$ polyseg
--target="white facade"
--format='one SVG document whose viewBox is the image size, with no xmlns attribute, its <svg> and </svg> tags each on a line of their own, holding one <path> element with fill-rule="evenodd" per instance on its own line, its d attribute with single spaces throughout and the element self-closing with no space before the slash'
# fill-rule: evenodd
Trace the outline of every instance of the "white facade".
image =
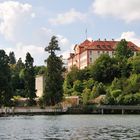
<svg viewBox="0 0 140 140">
<path fill-rule="evenodd" d="M 85 69 L 83 68 L 87 67 L 88 63 L 87 65 L 87 51 L 86 51 L 80 54 L 80 69 Z"/>
<path fill-rule="evenodd" d="M 44 82 L 45 84 L 44 80 L 44 76 L 42 75 L 40 76 L 39 74 L 37 77 L 36 75 L 35 86 L 37 91 L 36 92 L 36 96 L 38 97 L 42 97 L 44 90 Z"/>
</svg>

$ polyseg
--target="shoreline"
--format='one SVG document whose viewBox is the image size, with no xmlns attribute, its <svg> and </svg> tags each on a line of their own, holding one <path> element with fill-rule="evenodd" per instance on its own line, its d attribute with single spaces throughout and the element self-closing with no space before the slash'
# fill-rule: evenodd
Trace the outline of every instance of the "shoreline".
<svg viewBox="0 0 140 140">
<path fill-rule="evenodd" d="M 94 115 L 99 114 L 101 115 L 106 114 L 120 114 L 124 115 L 131 114 L 135 114 L 140 115 L 140 106 L 131 106 L 111 105 L 113 106 L 109 105 L 92 106 L 88 105 L 90 106 L 78 107 L 73 107 L 65 109 L 58 107 L 47 107 L 43 108 L 37 107 L 8 107 L 0 108 L 0 117 L 7 116 L 24 115 L 66 115 L 64 114 L 68 115 L 75 114 L 75 115 L 88 114 Z"/>
</svg>

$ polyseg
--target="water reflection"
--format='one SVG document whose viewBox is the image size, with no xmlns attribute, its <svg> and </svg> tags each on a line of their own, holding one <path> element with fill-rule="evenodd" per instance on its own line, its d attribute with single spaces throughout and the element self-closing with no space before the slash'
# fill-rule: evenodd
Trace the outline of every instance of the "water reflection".
<svg viewBox="0 0 140 140">
<path fill-rule="evenodd" d="M 22 116 L 16 117 L 0 118 L 0 139 L 13 140 L 46 140 L 50 139 L 55 140 L 95 140 L 140 140 L 140 121 L 139 123 L 140 116 L 136 116 L 132 115 L 128 116 L 124 116 L 118 115 L 119 116 L 105 115 L 63 115 L 61 116 Z"/>
</svg>

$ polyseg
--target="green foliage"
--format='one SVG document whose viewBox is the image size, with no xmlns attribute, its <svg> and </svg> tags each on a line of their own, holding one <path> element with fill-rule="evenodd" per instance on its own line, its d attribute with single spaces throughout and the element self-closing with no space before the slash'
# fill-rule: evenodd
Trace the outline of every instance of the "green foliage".
<svg viewBox="0 0 140 140">
<path fill-rule="evenodd" d="M 81 92 L 83 91 L 83 84 L 80 80 L 76 80 L 74 83 L 73 88 L 74 91 Z"/>
<path fill-rule="evenodd" d="M 33 63 L 34 61 L 29 52 L 28 54 L 27 52 L 26 57 L 25 64 L 24 75 L 25 87 L 26 97 L 29 98 L 29 104 L 32 105 L 33 101 L 36 96 L 36 95 L 35 91 L 36 93 L 35 86 L 35 75 Z"/>
<path fill-rule="evenodd" d="M 92 99 L 97 97 L 101 95 L 105 95 L 106 93 L 106 89 L 103 83 L 99 82 L 101 83 L 96 82 L 92 90 L 90 98 L 91 96 Z"/>
<path fill-rule="evenodd" d="M 24 79 L 23 75 L 21 78 L 21 72 L 23 74 L 24 69 L 24 65 L 21 59 L 21 57 L 17 62 L 16 64 L 10 64 L 11 76 L 11 80 L 13 91 L 13 96 L 19 95 L 23 97 L 25 97 L 24 86 L 24 81 L 23 77 Z"/>
<path fill-rule="evenodd" d="M 73 91 L 73 89 L 70 85 L 66 79 L 65 78 L 63 85 L 63 89 L 65 97 L 66 96 L 71 96 Z"/>
<path fill-rule="evenodd" d="M 138 74 L 132 74 L 129 78 L 128 80 L 127 78 L 127 83 L 124 88 L 124 93 L 127 94 L 132 93 L 133 94 L 140 91 L 140 74 L 136 75 Z"/>
<path fill-rule="evenodd" d="M 130 76 L 132 69 L 130 64 L 128 62 L 127 64 L 127 59 L 122 59 L 119 63 L 118 61 L 118 66 L 119 72 L 119 74 L 120 72 L 119 77 L 123 77 L 123 78 L 127 77 L 128 78 Z"/>
<path fill-rule="evenodd" d="M 56 37 L 57 36 L 52 36 L 51 40 L 49 44 L 45 49 L 45 51 L 46 51 L 52 55 L 54 54 L 56 50 L 59 51 L 60 49 L 60 47 L 58 45 L 58 41 Z"/>
<path fill-rule="evenodd" d="M 82 75 L 83 71 L 81 73 L 80 70 L 75 66 L 74 65 L 71 69 L 71 71 L 67 74 L 65 79 L 64 82 L 63 86 L 64 94 L 69 95 L 71 95 L 73 91 L 74 82 L 77 80 L 80 80 L 80 82 L 83 76 L 84 78 L 84 75 Z"/>
<path fill-rule="evenodd" d="M 112 83 L 109 90 L 111 91 L 119 89 L 122 90 L 123 88 L 123 81 L 127 80 L 125 79 L 121 79 L 115 78 L 112 82 Z"/>
<path fill-rule="evenodd" d="M 122 94 L 122 90 L 119 89 L 111 91 L 111 95 L 114 99 L 115 100 L 118 96 Z"/>
<path fill-rule="evenodd" d="M 12 96 L 12 90 L 11 79 L 11 75 L 10 68 L 8 64 L 9 63 L 9 59 L 4 50 L 0 50 L 0 106 L 3 105 L 5 105 L 6 106 L 10 104 L 10 100 Z"/>
<path fill-rule="evenodd" d="M 131 49 L 129 49 L 127 45 L 128 45 L 128 42 L 124 39 L 122 39 L 117 45 L 115 52 L 115 57 L 120 61 L 124 60 L 122 59 L 127 59 L 132 56 L 133 56 L 134 53 L 133 52 Z"/>
<path fill-rule="evenodd" d="M 90 71 L 91 75 L 95 81 L 106 83 L 110 83 L 115 77 L 118 77 L 119 73 L 119 71 L 117 65 L 117 61 L 113 58 L 109 58 L 111 57 L 107 54 L 102 54 L 95 62 L 92 66 L 91 64 Z"/>
<path fill-rule="evenodd" d="M 83 90 L 82 97 L 83 103 L 84 105 L 87 104 L 90 98 L 91 90 L 86 88 Z"/>
<path fill-rule="evenodd" d="M 57 42 L 56 37 L 53 36 L 50 42 L 48 47 L 45 48 L 45 51 L 48 51 L 50 54 L 46 62 L 47 62 L 47 69 L 45 83 L 45 88 L 44 92 L 43 99 L 46 105 L 54 105 L 58 103 L 62 100 L 63 96 L 63 89 L 62 87 L 63 83 L 63 79 L 62 75 L 63 69 L 62 64 L 63 66 L 62 57 L 58 57 L 55 55 L 55 51 L 61 49 L 58 46 L 58 40 Z"/>
<path fill-rule="evenodd" d="M 81 99 L 82 93 L 77 91 L 73 91 L 72 94 L 72 96 L 79 96 Z"/>
<path fill-rule="evenodd" d="M 116 58 L 118 62 L 118 66 L 121 78 L 122 77 L 129 77 L 130 75 L 131 69 L 131 65 L 128 63 L 127 62 L 128 58 L 132 57 L 134 54 L 132 50 L 127 46 L 128 42 L 124 39 L 122 39 L 117 45 L 115 52 L 115 58 Z"/>
<path fill-rule="evenodd" d="M 73 87 L 73 85 L 74 81 L 79 80 L 78 75 L 79 75 L 78 72 L 79 74 L 79 69 L 75 66 L 74 65 L 71 69 L 71 71 L 67 74 L 66 79 L 68 86 Z"/>
<path fill-rule="evenodd" d="M 16 60 L 14 52 L 10 52 L 9 55 L 9 64 L 13 64 L 11 65 L 16 64 Z"/>
<path fill-rule="evenodd" d="M 35 66 L 35 75 L 45 75 L 47 70 L 47 67 L 45 66 Z"/>
<path fill-rule="evenodd" d="M 131 65 L 132 69 L 132 73 L 139 74 L 140 74 L 140 53 L 139 55 L 132 57 L 128 60 L 128 64 Z"/>
<path fill-rule="evenodd" d="M 140 75 L 134 74 L 133 74 L 127 79 L 117 79 L 117 78 L 113 81 L 111 86 L 110 87 L 106 96 L 106 98 L 105 103 L 108 104 L 112 104 L 127 105 L 140 104 L 139 100 L 140 84 Z"/>
<path fill-rule="evenodd" d="M 16 64 L 15 69 L 17 73 L 20 73 L 21 70 L 25 68 L 25 67 L 24 63 L 23 63 L 21 58 L 20 57 Z"/>
<path fill-rule="evenodd" d="M 84 88 L 92 89 L 94 85 L 95 81 L 91 78 L 87 79 L 89 80 L 84 80 L 83 83 Z"/>
</svg>

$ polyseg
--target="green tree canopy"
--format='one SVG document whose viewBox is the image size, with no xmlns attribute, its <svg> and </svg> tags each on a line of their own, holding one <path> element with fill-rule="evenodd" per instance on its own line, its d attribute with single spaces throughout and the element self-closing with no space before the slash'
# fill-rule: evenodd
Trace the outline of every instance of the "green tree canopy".
<svg viewBox="0 0 140 140">
<path fill-rule="evenodd" d="M 133 56 L 134 53 L 133 52 L 129 47 L 128 49 L 128 42 L 124 39 L 122 39 L 117 45 L 115 52 L 115 56 L 118 60 L 123 61 L 121 60 L 125 58 L 126 59 L 132 56 Z"/>
<path fill-rule="evenodd" d="M 34 60 L 30 54 L 31 53 L 27 53 L 26 56 L 25 64 L 24 75 L 25 84 L 26 98 L 27 96 L 30 100 L 30 105 L 32 105 L 33 101 L 36 96 L 35 83 L 35 73 L 33 64 Z"/>
<path fill-rule="evenodd" d="M 14 52 L 10 52 L 9 55 L 9 64 L 16 64 L 16 60 Z"/>
<path fill-rule="evenodd" d="M 138 56 L 134 56 L 130 58 L 129 57 L 128 64 L 130 64 L 132 68 L 132 73 L 139 74 L 140 74 L 140 54 L 136 55 Z"/>
<path fill-rule="evenodd" d="M 15 68 L 18 73 L 23 69 L 25 68 L 25 67 L 24 63 L 23 63 L 21 58 L 19 58 L 16 64 L 16 68 Z"/>
<path fill-rule="evenodd" d="M 58 44 L 58 39 L 57 41 L 56 36 L 52 36 L 51 41 L 50 40 L 49 44 L 45 49 L 45 51 L 49 52 L 50 54 L 51 52 L 51 55 L 55 53 L 56 49 L 58 52 L 60 49 L 60 48 Z"/>
<path fill-rule="evenodd" d="M 102 54 L 95 62 L 95 64 L 94 62 L 92 66 L 91 64 L 90 71 L 91 76 L 95 81 L 104 82 L 102 83 L 107 83 L 111 82 L 114 78 L 119 76 L 119 71 L 117 65 L 117 61 L 113 58 L 112 58 L 107 54 Z"/>
<path fill-rule="evenodd" d="M 12 92 L 11 81 L 11 77 L 10 68 L 8 64 L 9 64 L 9 59 L 4 50 L 0 50 L 0 105 L 6 105 L 6 106 L 10 104 L 10 100 L 12 96 Z"/>
<path fill-rule="evenodd" d="M 47 65 L 47 69 L 45 81 L 45 87 L 43 97 L 43 99 L 46 105 L 54 105 L 58 103 L 62 100 L 63 96 L 63 87 L 62 89 L 63 81 L 62 73 L 63 71 L 63 66 L 62 57 L 60 57 L 56 56 L 55 52 L 56 50 L 60 50 L 59 45 L 58 47 L 58 42 L 55 36 L 54 35 L 51 39 L 50 43 L 49 44 L 45 49 L 45 51 L 49 52 L 50 54 L 47 60 L 46 59 Z"/>
</svg>

